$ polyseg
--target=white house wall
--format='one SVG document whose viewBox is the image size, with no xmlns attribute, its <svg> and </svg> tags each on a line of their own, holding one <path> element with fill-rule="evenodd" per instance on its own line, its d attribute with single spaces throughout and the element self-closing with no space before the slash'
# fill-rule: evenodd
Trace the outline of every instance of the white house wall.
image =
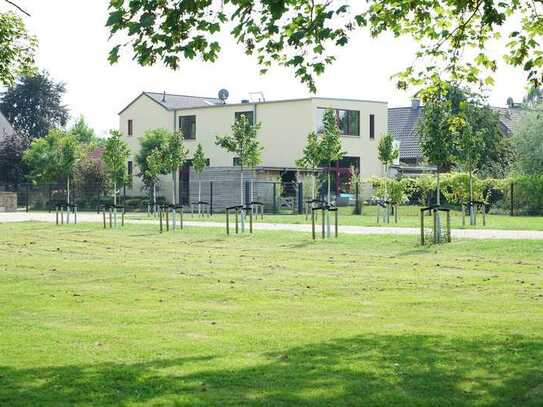
<svg viewBox="0 0 543 407">
<path fill-rule="evenodd" d="M 264 148 L 262 167 L 294 168 L 296 160 L 300 158 L 309 132 L 317 130 L 317 108 L 325 108 L 344 109 L 360 111 L 360 136 L 342 136 L 343 147 L 348 156 L 360 157 L 362 176 L 382 175 L 382 167 L 377 158 L 377 146 L 380 136 L 387 131 L 388 110 L 387 103 L 319 98 L 312 98 L 296 100 L 260 103 L 232 104 L 169 111 L 143 94 L 120 114 L 120 129 L 130 148 L 132 162 L 139 149 L 139 138 L 150 128 L 165 128 L 171 131 L 178 128 L 179 116 L 196 115 L 196 139 L 184 141 L 192 156 L 198 144 L 201 143 L 212 167 L 232 167 L 234 155 L 226 152 L 215 145 L 216 137 L 230 133 L 236 112 L 249 111 L 256 111 L 256 121 L 262 124 L 258 137 Z M 161 188 L 161 194 L 169 198 L 171 194 L 171 177 L 164 177 Z M 369 114 L 375 114 L 375 140 L 369 140 Z M 142 184 L 138 177 L 134 177 L 134 186 L 130 192 L 131 195 L 140 195 Z M 127 136 L 128 120 L 133 120 L 133 136 Z M 138 171 L 134 165 L 134 175 Z"/>
</svg>

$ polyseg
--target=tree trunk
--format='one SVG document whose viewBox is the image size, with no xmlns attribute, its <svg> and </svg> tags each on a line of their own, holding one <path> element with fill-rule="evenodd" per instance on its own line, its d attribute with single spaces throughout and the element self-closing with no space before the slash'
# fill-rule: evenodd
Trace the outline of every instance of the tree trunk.
<svg viewBox="0 0 543 407">
<path fill-rule="evenodd" d="M 202 175 L 198 174 L 198 213 L 199 217 L 201 214 L 201 203 L 200 205 L 201 199 L 201 176 Z"/>
<path fill-rule="evenodd" d="M 440 214 L 439 210 L 437 210 L 435 218 L 435 232 L 433 232 L 438 234 L 435 237 L 436 242 L 439 243 L 441 242 L 441 231 L 440 218 Z M 437 170 L 437 174 L 436 193 L 437 191 L 436 203 L 438 207 L 441 205 L 440 194 L 440 175 L 439 166 Z"/>
<path fill-rule="evenodd" d="M 329 162 L 328 174 L 327 181 L 328 185 L 327 192 L 328 196 L 327 201 L 328 199 L 328 205 L 330 205 L 331 199 L 331 187 L 330 183 L 331 179 L 330 170 L 331 166 L 331 162 Z M 326 217 L 326 221 L 327 225 L 326 230 L 327 237 L 330 237 L 331 233 L 330 224 L 330 216 L 329 211 L 326 211 L 327 215 Z"/>
<path fill-rule="evenodd" d="M 67 203 L 69 206 L 70 202 L 70 178 L 68 174 L 67 179 Z"/>
<path fill-rule="evenodd" d="M 157 211 L 157 205 L 156 188 L 156 182 L 153 182 L 153 213 L 156 213 Z"/>
<path fill-rule="evenodd" d="M 172 172 L 172 230 L 176 230 L 176 208 L 175 210 L 176 202 L 177 188 L 176 175 L 177 171 L 175 170 L 173 171 Z"/>
<path fill-rule="evenodd" d="M 316 196 L 316 175 L 314 171 L 312 174 L 312 200 L 314 200 Z"/>
<path fill-rule="evenodd" d="M 245 212 L 243 206 L 244 208 L 244 191 L 243 178 L 244 180 L 243 173 L 243 165 L 241 162 L 240 168 L 240 203 L 241 207 L 240 214 L 241 232 L 244 233 L 245 227 Z M 241 161 L 241 157 L 240 160 Z"/>
<path fill-rule="evenodd" d="M 469 175 L 469 197 L 470 201 L 469 205 L 470 225 L 474 225 L 475 224 L 475 220 L 473 204 L 473 189 L 472 176 L 472 172 L 470 168 Z"/>
<path fill-rule="evenodd" d="M 330 171 L 331 163 L 329 163 L 329 167 L 327 173 L 327 198 L 328 204 L 330 203 L 331 199 L 331 178 Z"/>
<path fill-rule="evenodd" d="M 117 224 L 117 217 L 116 219 L 117 211 L 116 213 L 117 199 L 117 194 L 116 181 L 114 178 L 113 185 L 113 201 L 114 209 L 113 207 L 114 217 L 114 224 L 115 228 Z"/>
</svg>

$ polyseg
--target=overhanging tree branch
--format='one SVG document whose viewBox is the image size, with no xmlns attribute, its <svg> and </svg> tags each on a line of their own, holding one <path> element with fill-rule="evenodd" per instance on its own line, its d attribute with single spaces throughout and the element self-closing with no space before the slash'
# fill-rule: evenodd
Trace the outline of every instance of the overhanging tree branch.
<svg viewBox="0 0 543 407">
<path fill-rule="evenodd" d="M 10 0 L 4 0 L 4 1 L 17 9 L 24 14 L 29 17 L 31 17 L 30 13 L 29 13 L 26 11 L 20 6 L 14 2 Z"/>
</svg>

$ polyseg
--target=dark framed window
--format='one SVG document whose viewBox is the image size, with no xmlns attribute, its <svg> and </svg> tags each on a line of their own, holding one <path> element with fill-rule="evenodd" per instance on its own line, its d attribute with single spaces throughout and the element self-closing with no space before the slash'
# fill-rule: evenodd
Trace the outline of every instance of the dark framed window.
<svg viewBox="0 0 543 407">
<path fill-rule="evenodd" d="M 234 157 L 233 160 L 233 166 L 241 166 L 241 161 L 239 157 Z"/>
<path fill-rule="evenodd" d="M 336 119 L 339 128 L 340 128 L 342 135 L 353 136 L 360 136 L 360 112 L 358 111 L 341 109 L 332 109 L 335 113 Z M 317 131 L 323 131 L 323 121 L 324 113 L 330 109 L 326 108 L 317 108 Z"/>
<path fill-rule="evenodd" d="M 235 121 L 237 121 L 239 120 L 241 116 L 245 116 L 251 125 L 254 125 L 254 112 L 252 111 L 245 111 L 241 112 L 236 112 L 235 115 Z"/>
<path fill-rule="evenodd" d="M 374 114 L 370 114 L 369 117 L 369 136 L 370 140 L 374 140 L 375 138 L 375 116 Z"/>
<path fill-rule="evenodd" d="M 133 134 L 133 120 L 128 120 L 128 136 L 132 136 Z"/>
<path fill-rule="evenodd" d="M 131 176 L 133 175 L 133 163 L 132 161 L 128 161 L 127 169 L 128 171 L 128 175 Z"/>
<path fill-rule="evenodd" d="M 196 139 L 196 115 L 190 115 L 188 116 L 179 116 L 179 129 L 182 133 L 185 140 L 192 140 Z"/>
</svg>

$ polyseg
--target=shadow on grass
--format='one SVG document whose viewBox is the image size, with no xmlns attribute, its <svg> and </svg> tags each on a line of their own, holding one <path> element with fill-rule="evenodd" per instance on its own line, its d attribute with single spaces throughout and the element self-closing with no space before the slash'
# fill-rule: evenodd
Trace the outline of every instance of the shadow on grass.
<svg viewBox="0 0 543 407">
<path fill-rule="evenodd" d="M 435 406 L 541 406 L 543 402 L 543 342 L 514 337 L 499 342 L 486 340 L 453 339 L 437 336 L 363 336 L 292 348 L 277 354 L 266 354 L 267 362 L 251 367 L 220 369 L 213 364 L 215 359 L 209 357 L 179 358 L 131 364 L 108 363 L 91 365 L 19 369 L 0 367 L 0 405 L 12 406 L 27 405 L 53 406 L 66 405 L 124 405 L 140 403 L 155 405 L 292 405 Z"/>
</svg>

